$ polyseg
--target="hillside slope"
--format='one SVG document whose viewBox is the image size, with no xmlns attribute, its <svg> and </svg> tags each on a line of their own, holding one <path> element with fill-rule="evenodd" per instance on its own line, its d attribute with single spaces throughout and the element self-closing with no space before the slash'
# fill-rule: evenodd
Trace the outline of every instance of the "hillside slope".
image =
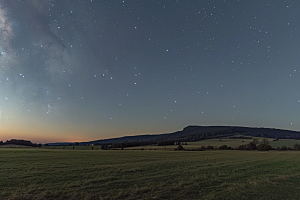
<svg viewBox="0 0 300 200">
<path fill-rule="evenodd" d="M 118 138 L 114 138 L 84 142 L 78 143 L 81 145 L 102 144 L 123 143 L 125 142 L 130 143 L 135 142 L 151 144 L 152 143 L 154 144 L 161 141 L 179 142 L 177 141 L 186 142 L 197 141 L 205 139 L 216 138 L 220 137 L 231 136 L 237 134 L 260 137 L 266 137 L 273 138 L 277 137 L 281 139 L 300 139 L 300 132 L 296 131 L 278 129 L 270 128 L 242 127 L 234 126 L 186 126 L 183 130 L 171 133 L 160 134 L 156 135 L 145 135 L 127 136 Z M 72 144 L 74 143 L 49 143 L 49 145 L 65 145 Z"/>
</svg>

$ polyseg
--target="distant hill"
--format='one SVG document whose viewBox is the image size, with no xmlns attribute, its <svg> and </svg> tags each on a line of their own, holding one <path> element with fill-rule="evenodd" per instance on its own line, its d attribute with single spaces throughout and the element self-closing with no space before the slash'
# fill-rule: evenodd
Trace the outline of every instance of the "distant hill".
<svg viewBox="0 0 300 200">
<path fill-rule="evenodd" d="M 223 137 L 239 134 L 250 136 L 275 138 L 276 137 L 280 139 L 300 139 L 300 132 L 296 131 L 278 129 L 270 128 L 245 127 L 231 126 L 186 126 L 183 130 L 172 133 L 168 133 L 155 135 L 145 135 L 127 136 L 116 138 L 107 139 L 91 141 L 87 142 L 81 142 L 77 144 L 81 145 L 104 144 L 126 143 L 156 144 L 159 142 L 186 142 L 197 141 L 207 139 Z M 75 143 L 48 143 L 48 145 L 71 145 Z"/>
</svg>

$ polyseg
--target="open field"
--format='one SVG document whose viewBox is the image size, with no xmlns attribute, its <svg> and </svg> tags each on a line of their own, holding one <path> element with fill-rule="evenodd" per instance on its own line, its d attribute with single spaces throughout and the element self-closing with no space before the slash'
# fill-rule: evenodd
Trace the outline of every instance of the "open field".
<svg viewBox="0 0 300 200">
<path fill-rule="evenodd" d="M 203 140 L 195 142 L 187 142 L 188 145 L 184 145 L 182 146 L 186 149 L 194 149 L 202 147 L 200 146 L 204 146 L 206 147 L 210 145 L 214 147 L 215 148 L 217 148 L 223 145 L 226 145 L 234 148 L 240 146 L 238 145 L 248 144 L 248 143 L 253 141 L 253 139 L 211 139 L 206 139 L 208 140 Z M 153 146 L 135 147 L 130 147 L 125 149 L 139 149 L 143 148 L 146 150 L 150 149 L 165 150 L 163 149 L 169 150 L 173 150 L 178 146 L 176 145 L 170 145 L 166 146 Z"/>
<path fill-rule="evenodd" d="M 98 150 L 90 151 L 47 149 L 24 149 L 0 148 L 0 199 L 112 199 L 299 199 L 300 171 L 300 152 L 290 151 L 272 151 L 268 152 L 250 151 L 199 151 L 195 152 L 189 151 L 178 152 L 174 151 L 137 151 L 123 150 L 109 151 Z"/>
<path fill-rule="evenodd" d="M 209 145 L 214 146 L 212 147 L 217 148 L 223 145 L 226 145 L 235 148 L 239 146 L 240 145 L 248 144 L 248 143 L 253 141 L 253 139 L 207 139 L 209 140 L 204 140 L 196 142 L 192 142 L 188 143 L 187 144 L 194 148 L 198 147 L 199 149 L 199 146 L 203 146 L 207 147 Z"/>
<path fill-rule="evenodd" d="M 200 146 L 206 146 L 210 145 L 215 147 L 216 148 L 220 147 L 218 146 L 226 145 L 234 148 L 239 146 L 240 145 L 248 144 L 248 143 L 253 141 L 253 139 L 209 139 L 208 140 L 204 140 L 196 142 L 189 142 L 186 144 L 191 145 L 192 148 L 196 148 Z M 272 141 L 275 139 L 273 138 L 266 138 L 269 142 L 270 145 L 275 148 L 284 146 L 289 147 L 293 147 L 293 145 L 297 143 L 299 144 L 300 142 L 300 140 L 290 139 L 281 139 L 277 141 Z M 258 137 L 252 137 L 259 140 L 257 141 L 260 142 L 260 141 L 265 138 L 261 137 L 257 138 Z"/>
<path fill-rule="evenodd" d="M 247 144 L 253 141 L 253 139 L 228 139 L 220 138 L 222 139 L 216 138 L 218 139 L 211 139 L 203 140 L 195 142 L 187 142 L 188 145 L 184 145 L 182 146 L 186 149 L 194 149 L 199 148 L 202 146 L 206 147 L 210 145 L 214 147 L 215 148 L 217 148 L 223 145 L 227 145 L 229 147 L 237 148 L 238 146 Z M 265 138 L 268 139 L 270 145 L 275 148 L 284 146 L 289 147 L 293 147 L 293 145 L 297 143 L 299 144 L 300 140 L 288 139 L 281 139 L 277 141 L 272 141 L 275 139 L 273 138 Z M 166 146 L 147 146 L 129 147 L 125 149 L 142 149 L 142 148 L 146 150 L 152 149 L 161 150 L 173 150 L 178 146 L 176 145 L 170 145 Z M 258 138 L 256 137 L 252 137 L 259 140 L 257 141 L 259 142 L 263 139 L 262 137 Z"/>
<path fill-rule="evenodd" d="M 300 141 L 300 140 L 288 139 L 281 139 L 277 141 L 270 141 L 270 145 L 275 148 L 284 146 L 288 147 L 292 147 L 293 149 L 293 147 L 297 142 L 299 145 Z"/>
</svg>

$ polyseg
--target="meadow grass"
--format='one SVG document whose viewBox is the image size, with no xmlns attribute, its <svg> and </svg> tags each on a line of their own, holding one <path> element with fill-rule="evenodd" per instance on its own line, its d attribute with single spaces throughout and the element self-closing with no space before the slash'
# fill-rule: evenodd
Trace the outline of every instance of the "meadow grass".
<svg viewBox="0 0 300 200">
<path fill-rule="evenodd" d="M 0 199 L 18 200 L 37 199 L 299 199 L 300 171 L 300 152 L 290 151 L 272 151 L 268 152 L 228 150 L 200 151 L 175 151 L 107 150 L 89 150 L 83 151 L 77 150 L 43 149 L 34 148 L 24 149 L 0 148 Z"/>
<path fill-rule="evenodd" d="M 290 139 L 281 139 L 277 141 L 274 141 L 274 138 L 252 137 L 254 138 L 252 139 L 235 139 L 221 138 L 203 140 L 195 142 L 187 142 L 187 145 L 182 146 L 186 149 L 196 149 L 201 147 L 202 146 L 206 147 L 210 145 L 214 147 L 214 148 L 218 148 L 223 145 L 227 145 L 229 147 L 236 148 L 241 145 L 245 145 L 248 144 L 253 141 L 253 139 L 257 139 L 258 142 L 262 141 L 262 139 L 266 139 L 268 140 L 270 145 L 275 148 L 284 146 L 293 148 L 293 144 L 300 143 L 300 140 Z M 153 149 L 158 150 L 171 150 L 173 151 L 177 146 L 178 145 L 158 146 L 152 146 L 150 145 L 148 146 L 129 147 L 125 149 L 129 149 L 133 150 L 134 149 L 139 150 L 143 148 L 145 150 Z"/>
<path fill-rule="evenodd" d="M 288 147 L 292 147 L 293 149 L 293 147 L 297 142 L 299 145 L 300 141 L 300 140 L 288 139 L 281 139 L 277 141 L 270 141 L 270 145 L 275 148 L 284 146 Z"/>
<path fill-rule="evenodd" d="M 209 145 L 215 147 L 213 148 L 217 148 L 223 145 L 226 145 L 231 147 L 236 148 L 240 145 L 247 144 L 253 141 L 253 139 L 228 139 L 224 138 L 218 139 L 220 138 L 216 139 L 211 139 L 203 140 L 195 142 L 187 142 L 187 145 L 183 145 L 184 148 L 187 149 L 196 149 L 201 147 L 202 146 L 206 147 L 209 146 Z M 174 150 L 178 145 L 157 146 L 152 146 L 150 144 L 149 146 L 135 147 L 129 147 L 125 149 L 140 149 L 142 148 L 146 150 L 152 149 L 161 150 Z"/>
<path fill-rule="evenodd" d="M 235 148 L 239 147 L 238 146 L 247 144 L 253 141 L 253 140 L 254 139 L 257 139 L 258 142 L 262 141 L 262 139 L 266 139 L 268 140 L 270 145 L 275 148 L 284 146 L 289 147 L 293 147 L 293 145 L 300 142 L 299 140 L 291 139 L 281 139 L 277 141 L 274 141 L 274 138 L 255 137 L 251 137 L 254 138 L 253 139 L 229 139 L 224 138 L 218 139 L 211 139 L 194 142 L 188 142 L 187 144 L 191 146 L 189 147 L 196 148 L 200 146 L 204 146 L 206 147 L 209 145 L 214 146 L 212 147 L 217 148 L 223 145 L 226 145 Z"/>
</svg>

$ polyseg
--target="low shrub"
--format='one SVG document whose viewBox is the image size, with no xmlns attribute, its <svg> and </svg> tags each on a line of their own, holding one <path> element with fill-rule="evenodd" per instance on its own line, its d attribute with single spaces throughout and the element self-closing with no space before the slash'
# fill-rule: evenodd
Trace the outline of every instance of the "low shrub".
<svg viewBox="0 0 300 200">
<path fill-rule="evenodd" d="M 218 148 L 222 150 L 227 150 L 227 145 L 223 145 Z"/>
<path fill-rule="evenodd" d="M 285 146 L 283 146 L 278 150 L 283 151 L 285 151 L 289 149 Z"/>
<path fill-rule="evenodd" d="M 268 151 L 272 149 L 272 147 L 268 144 L 260 144 L 257 146 L 257 150 L 260 151 Z"/>
<path fill-rule="evenodd" d="M 175 150 L 182 151 L 180 150 L 184 150 L 183 146 L 180 144 L 179 144 Z"/>
</svg>

